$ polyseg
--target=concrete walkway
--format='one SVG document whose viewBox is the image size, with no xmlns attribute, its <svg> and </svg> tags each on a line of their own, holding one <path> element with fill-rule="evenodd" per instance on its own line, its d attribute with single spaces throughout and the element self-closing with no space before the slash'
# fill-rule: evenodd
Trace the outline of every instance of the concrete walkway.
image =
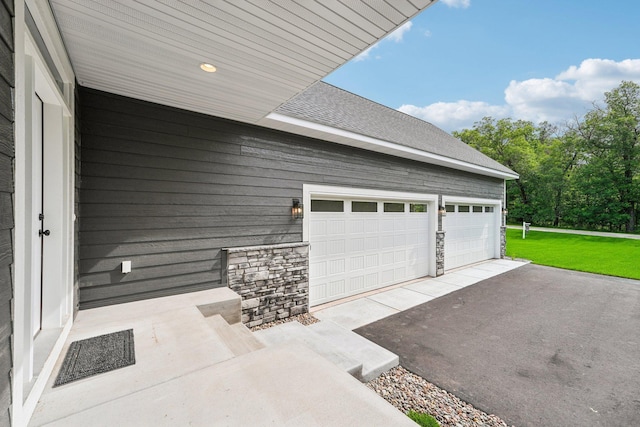
<svg viewBox="0 0 640 427">
<path fill-rule="evenodd" d="M 359 381 L 367 381 L 398 364 L 398 356 L 351 331 L 356 328 L 521 266 L 526 263 L 506 260 L 492 260 L 446 273 L 442 277 L 416 280 L 380 291 L 318 307 L 313 314 L 323 322 L 305 327 L 295 321 L 252 334 L 239 322 L 240 297 L 226 288 L 80 311 L 53 374 L 58 374 L 66 350 L 72 341 L 130 328 L 134 329 L 136 364 L 53 388 L 54 376 L 50 379 L 30 422 L 30 426 L 191 425 L 235 426 L 239 425 L 324 426 L 360 425 L 381 426 L 415 426 L 412 421 Z"/>
<path fill-rule="evenodd" d="M 332 303 L 310 309 L 313 314 L 317 318 L 323 321 L 331 321 L 347 329 L 352 330 L 381 319 L 408 309 L 489 278 L 522 266 L 527 263 L 518 261 L 496 259 L 450 271 L 444 275 L 436 278 L 427 278 L 418 280 L 396 287 L 353 299 L 345 302 Z"/>
<path fill-rule="evenodd" d="M 620 238 L 633 239 L 640 240 L 640 235 L 638 234 L 619 233 L 579 230 L 562 229 L 539 227 L 535 227 L 531 226 L 529 230 L 534 231 L 570 234 L 604 237 Z M 522 226 L 516 225 L 508 225 L 507 228 L 511 229 L 515 229 L 522 230 Z"/>
<path fill-rule="evenodd" d="M 296 342 L 264 348 L 241 323 L 227 324 L 229 318 L 216 314 L 236 305 L 238 321 L 240 312 L 240 297 L 225 287 L 211 290 L 80 311 L 54 372 L 57 376 L 68 346 L 73 341 L 130 328 L 134 330 L 136 364 L 52 388 L 54 377 L 50 379 L 30 421 L 30 426 L 231 426 L 259 426 L 266 425 L 289 426 L 416 426 L 411 420 L 357 380 L 308 347 Z"/>
</svg>

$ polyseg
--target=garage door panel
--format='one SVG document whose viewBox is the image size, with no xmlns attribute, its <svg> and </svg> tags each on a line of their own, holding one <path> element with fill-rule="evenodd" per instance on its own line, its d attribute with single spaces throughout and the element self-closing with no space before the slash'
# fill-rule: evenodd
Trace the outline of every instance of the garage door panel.
<svg viewBox="0 0 640 427">
<path fill-rule="evenodd" d="M 328 253 L 327 248 L 327 243 L 328 242 L 324 241 L 312 240 L 314 241 L 313 246 L 313 250 L 316 256 L 319 257 L 324 257 L 329 254 Z"/>
<path fill-rule="evenodd" d="M 310 234 L 311 238 L 316 237 L 323 237 L 327 235 L 327 226 L 326 221 L 322 220 L 317 220 L 310 224 Z"/>
<path fill-rule="evenodd" d="M 310 272 L 310 276 L 319 278 L 327 276 L 327 269 L 326 265 L 327 265 L 326 261 L 322 261 L 320 262 L 311 262 L 309 266 Z"/>
<path fill-rule="evenodd" d="M 327 226 L 326 231 L 327 235 L 344 235 L 345 233 L 345 221 L 343 220 L 329 220 Z"/>
<path fill-rule="evenodd" d="M 341 280 L 337 280 L 329 282 L 327 288 L 327 293 L 330 295 L 337 294 L 341 294 L 345 293 L 345 280 L 343 279 L 339 279 Z"/>
<path fill-rule="evenodd" d="M 361 276 L 351 277 L 349 280 L 349 289 L 352 291 L 361 291 L 365 289 L 365 277 L 366 276 L 362 275 Z"/>
<path fill-rule="evenodd" d="M 383 270 L 381 274 L 382 280 L 382 285 L 385 286 L 393 284 L 394 280 L 394 268 L 389 268 L 391 269 Z"/>
<path fill-rule="evenodd" d="M 335 259 L 337 260 L 332 260 L 328 262 L 327 269 L 327 275 L 334 275 L 338 274 L 342 275 L 345 271 L 345 260 L 343 259 Z"/>
<path fill-rule="evenodd" d="M 327 246 L 328 255 L 333 256 L 340 256 L 345 254 L 346 252 L 346 247 L 345 249 L 346 244 L 345 240 L 341 239 L 337 240 L 332 240 L 328 241 Z"/>
<path fill-rule="evenodd" d="M 415 213 L 409 212 L 409 202 L 382 203 L 352 204 L 350 200 L 343 200 L 346 212 L 310 212 L 310 296 L 312 305 L 321 303 L 427 275 L 429 270 L 429 215 L 423 212 Z M 349 206 L 353 208 L 374 210 L 377 206 L 378 212 L 349 212 Z M 386 208 L 395 212 L 383 212 Z M 404 212 L 399 212 L 404 207 Z"/>
<path fill-rule="evenodd" d="M 379 240 L 381 249 L 386 249 L 394 247 L 394 237 L 391 233 L 390 235 L 386 235 L 380 236 Z"/>
<path fill-rule="evenodd" d="M 361 234 L 365 232 L 365 221 L 361 219 L 355 219 L 353 220 L 349 220 L 348 225 L 347 233 L 350 234 Z"/>
<path fill-rule="evenodd" d="M 443 228 L 445 232 L 445 270 L 493 258 L 498 241 L 496 233 L 497 209 L 493 208 L 488 212 L 485 208 L 475 212 L 458 212 L 458 206 L 454 202 L 455 211 L 448 210 L 446 215 L 443 219 Z"/>
<path fill-rule="evenodd" d="M 363 256 L 359 256 L 355 257 L 351 257 L 350 260 L 350 271 L 364 270 L 365 266 L 365 257 Z"/>
<path fill-rule="evenodd" d="M 375 253 L 376 254 L 372 254 L 366 255 L 365 260 L 365 264 L 366 268 L 375 268 L 378 264 L 379 266 L 379 254 Z"/>
<path fill-rule="evenodd" d="M 383 252 L 381 256 L 381 265 L 390 265 L 394 264 L 394 252 L 392 251 L 386 251 L 388 252 Z"/>
<path fill-rule="evenodd" d="M 379 231 L 379 221 L 376 219 L 368 219 L 368 220 L 364 222 L 364 232 L 367 233 L 378 233 Z"/>
<path fill-rule="evenodd" d="M 370 251 L 377 251 L 380 247 L 380 240 L 378 236 L 374 236 L 376 237 L 366 237 L 365 240 L 365 247 Z"/>
<path fill-rule="evenodd" d="M 365 240 L 366 239 L 362 238 L 353 237 L 349 239 L 348 246 L 348 250 L 350 253 L 359 252 L 364 252 L 365 250 Z"/>
<path fill-rule="evenodd" d="M 405 247 L 407 244 L 407 236 L 403 234 L 404 235 L 398 235 L 394 236 L 394 246 L 399 247 Z"/>
</svg>

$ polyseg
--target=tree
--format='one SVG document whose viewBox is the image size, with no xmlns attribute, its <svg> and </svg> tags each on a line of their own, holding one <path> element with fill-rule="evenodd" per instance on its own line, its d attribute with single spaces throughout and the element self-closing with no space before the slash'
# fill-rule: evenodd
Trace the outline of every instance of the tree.
<svg viewBox="0 0 640 427">
<path fill-rule="evenodd" d="M 617 88 L 605 94 L 606 107 L 596 107 L 586 115 L 584 121 L 577 124 L 576 130 L 588 155 L 587 161 L 592 174 L 597 173 L 602 174 L 598 176 L 592 175 L 586 182 L 596 180 L 601 193 L 608 194 L 609 218 L 607 222 L 612 225 L 617 224 L 623 219 L 626 232 L 634 232 L 637 224 L 637 211 L 640 193 L 640 86 L 634 82 L 624 81 Z M 588 174 L 582 178 L 589 178 Z"/>
<path fill-rule="evenodd" d="M 535 175 L 537 168 L 537 159 L 536 152 L 540 137 L 540 132 L 531 122 L 518 120 L 504 119 L 496 120 L 490 117 L 486 117 L 475 123 L 473 128 L 453 133 L 454 136 L 485 154 L 515 171 L 520 175 L 519 179 L 507 183 L 510 217 L 530 221 L 534 212 L 531 201 L 532 184 L 535 180 Z"/>
<path fill-rule="evenodd" d="M 573 169 L 580 156 L 579 146 L 574 133 L 560 134 L 558 127 L 545 122 L 535 125 L 528 121 L 505 119 L 497 120 L 487 117 L 475 124 L 473 129 L 453 134 L 468 144 L 514 170 L 520 175 L 519 179 L 507 183 L 508 204 L 510 218 L 533 222 L 540 225 L 550 225 L 559 226 L 563 215 L 566 209 L 564 195 L 570 184 Z"/>
</svg>

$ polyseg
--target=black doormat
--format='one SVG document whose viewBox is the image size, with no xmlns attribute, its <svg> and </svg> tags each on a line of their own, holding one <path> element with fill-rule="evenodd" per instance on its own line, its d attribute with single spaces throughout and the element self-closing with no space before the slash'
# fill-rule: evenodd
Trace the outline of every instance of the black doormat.
<svg viewBox="0 0 640 427">
<path fill-rule="evenodd" d="M 133 329 L 129 329 L 86 339 L 72 342 L 68 350 L 61 368 L 53 387 L 59 386 L 77 380 L 135 364 L 135 355 Z"/>
</svg>

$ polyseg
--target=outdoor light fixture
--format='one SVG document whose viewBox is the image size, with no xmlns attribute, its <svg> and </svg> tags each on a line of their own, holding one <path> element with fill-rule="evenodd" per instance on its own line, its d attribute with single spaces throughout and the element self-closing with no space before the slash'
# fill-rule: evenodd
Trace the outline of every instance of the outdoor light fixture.
<svg viewBox="0 0 640 427">
<path fill-rule="evenodd" d="M 292 219 L 296 220 L 298 219 L 302 219 L 304 215 L 303 204 L 299 202 L 301 201 L 299 199 L 295 198 L 293 199 L 292 200 L 292 207 L 291 209 Z"/>
<path fill-rule="evenodd" d="M 438 208 L 438 214 L 442 216 L 446 216 L 446 210 L 444 206 L 440 205 Z"/>
<path fill-rule="evenodd" d="M 507 216 L 508 212 L 509 211 L 505 208 L 502 209 L 502 214 L 505 216 Z"/>
<path fill-rule="evenodd" d="M 217 71 L 217 68 L 213 65 L 209 63 L 201 63 L 200 66 L 200 68 L 204 71 L 209 73 L 213 73 Z"/>
</svg>

